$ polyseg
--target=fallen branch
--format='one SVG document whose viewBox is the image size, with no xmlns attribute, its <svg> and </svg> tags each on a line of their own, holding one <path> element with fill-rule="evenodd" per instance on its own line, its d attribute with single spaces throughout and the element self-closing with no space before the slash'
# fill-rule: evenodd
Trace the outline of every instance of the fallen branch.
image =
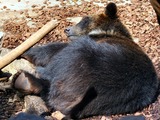
<svg viewBox="0 0 160 120">
<path fill-rule="evenodd" d="M 15 59 L 22 54 L 27 50 L 34 45 L 40 40 L 49 32 L 57 26 L 59 22 L 58 22 L 54 20 L 51 21 L 44 25 L 44 26 L 31 36 L 29 38 L 16 48 L 14 49 L 10 52 L 1 58 L 0 59 L 0 69 L 4 68 L 4 67 L 10 63 Z"/>
</svg>

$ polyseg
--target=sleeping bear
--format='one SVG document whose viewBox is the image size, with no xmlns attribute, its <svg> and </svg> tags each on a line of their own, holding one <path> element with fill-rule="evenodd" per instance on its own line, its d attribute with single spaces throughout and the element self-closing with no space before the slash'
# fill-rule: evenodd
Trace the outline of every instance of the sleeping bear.
<svg viewBox="0 0 160 120">
<path fill-rule="evenodd" d="M 47 103 L 51 109 L 60 111 L 67 116 L 63 119 L 80 119 L 92 116 L 122 114 L 133 113 L 143 109 L 156 100 L 158 93 L 159 82 L 153 64 L 149 58 L 137 44 L 133 41 L 132 37 L 126 27 L 122 23 L 117 14 L 117 6 L 113 3 L 109 3 L 105 8 L 104 13 L 91 16 L 85 16 L 79 23 L 74 26 L 66 28 L 65 33 L 72 42 L 66 43 L 50 43 L 46 45 L 34 47 L 30 49 L 21 56 L 31 62 L 36 66 L 36 75 L 23 71 L 17 76 L 14 82 L 14 88 L 22 92 L 29 94 L 41 94 L 42 93 L 47 95 Z"/>
</svg>

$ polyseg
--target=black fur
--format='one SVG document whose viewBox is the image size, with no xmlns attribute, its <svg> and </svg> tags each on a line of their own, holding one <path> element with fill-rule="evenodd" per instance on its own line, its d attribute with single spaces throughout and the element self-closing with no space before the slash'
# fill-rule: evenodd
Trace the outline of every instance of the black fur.
<svg viewBox="0 0 160 120">
<path fill-rule="evenodd" d="M 157 16 L 157 20 L 160 26 L 160 16 L 156 11 Z"/>
<path fill-rule="evenodd" d="M 160 0 L 150 0 L 150 2 L 156 14 L 157 18 L 157 20 L 160 26 Z"/>
<path fill-rule="evenodd" d="M 54 56 L 53 56 L 48 65 L 44 69 L 40 71 L 41 78 L 49 80 L 51 84 L 49 95 L 49 105 L 56 110 L 59 110 L 63 113 L 70 116 L 72 118 L 80 118 L 87 117 L 95 115 L 107 115 L 125 113 L 132 113 L 142 109 L 147 106 L 151 103 L 156 99 L 156 94 L 158 86 L 158 82 L 156 74 L 153 66 L 150 59 L 146 56 L 138 46 L 131 41 L 117 40 L 111 37 L 107 38 L 113 43 L 107 43 L 99 44 L 93 40 L 87 37 L 82 37 L 75 41 L 70 44 Z M 80 104 L 85 104 L 81 102 L 87 97 L 89 93 L 87 92 L 90 87 L 94 88 L 94 93 L 96 96 L 87 104 L 81 109 L 74 111 L 75 108 Z M 41 57 L 37 55 L 38 58 Z M 128 44 L 131 43 L 131 45 Z"/>
<path fill-rule="evenodd" d="M 49 44 L 41 46 L 42 47 L 36 47 L 32 48 L 31 52 L 29 51 L 25 52 L 21 57 L 21 58 L 25 58 L 26 59 L 32 63 L 37 66 L 42 66 L 42 67 L 49 63 L 53 55 L 54 55 L 62 49 L 67 46 L 68 43 L 49 43 Z M 36 57 L 33 56 L 37 55 L 36 56 Z"/>
<path fill-rule="evenodd" d="M 109 18 L 113 19 L 117 18 L 117 8 L 115 4 L 114 3 L 110 3 L 106 8 L 105 15 L 106 13 L 109 17 Z"/>
<path fill-rule="evenodd" d="M 99 115 L 109 115 L 118 114 L 133 113 L 144 108 L 156 100 L 157 96 L 158 86 L 159 82 L 153 65 L 151 61 L 145 53 L 141 49 L 138 45 L 133 42 L 130 35 L 128 31 L 121 23 L 117 18 L 113 18 L 116 20 L 110 21 L 105 23 L 106 25 L 111 23 L 116 26 L 116 27 L 113 27 L 117 34 L 107 34 L 104 38 L 100 38 L 96 41 L 87 35 L 77 37 L 76 40 L 64 45 L 64 43 L 60 44 L 58 49 L 57 47 L 55 51 L 50 50 L 50 44 L 45 46 L 46 50 L 44 47 L 38 47 L 32 48 L 25 54 L 26 58 L 31 58 L 34 64 L 38 66 L 37 71 L 40 75 L 40 79 L 48 80 L 51 84 L 48 99 L 48 103 L 52 109 L 61 111 L 62 113 L 66 115 L 66 118 L 79 119 L 92 116 Z M 58 45 L 53 43 L 51 48 L 55 47 Z M 111 25 L 107 30 L 107 25 L 105 31 L 110 30 Z M 118 31 L 122 29 L 119 33 Z M 117 27 L 118 25 L 121 27 Z M 105 16 L 101 17 L 104 18 Z"/>
</svg>

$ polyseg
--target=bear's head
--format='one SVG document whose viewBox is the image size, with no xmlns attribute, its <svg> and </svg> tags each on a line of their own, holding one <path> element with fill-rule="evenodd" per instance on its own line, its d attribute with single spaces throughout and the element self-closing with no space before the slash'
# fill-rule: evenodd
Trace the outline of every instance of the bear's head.
<svg viewBox="0 0 160 120">
<path fill-rule="evenodd" d="M 108 36 L 118 36 L 125 37 L 131 39 L 132 39 L 130 34 L 128 30 L 126 28 L 121 22 L 118 17 L 117 12 L 117 6 L 113 3 L 109 3 L 105 8 L 105 9 L 104 13 L 96 15 L 91 16 L 87 16 L 83 17 L 81 21 L 77 24 L 73 26 L 66 28 L 64 31 L 68 37 L 68 38 L 72 40 L 76 39 L 76 38 L 81 36 L 88 35 L 93 38 L 95 39 L 98 38 L 104 38 Z"/>
</svg>

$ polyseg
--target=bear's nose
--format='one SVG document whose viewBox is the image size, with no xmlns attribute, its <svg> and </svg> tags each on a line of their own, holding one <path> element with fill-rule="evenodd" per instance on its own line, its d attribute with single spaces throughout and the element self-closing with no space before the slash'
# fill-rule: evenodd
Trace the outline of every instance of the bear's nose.
<svg viewBox="0 0 160 120">
<path fill-rule="evenodd" d="M 68 28 L 67 28 L 63 31 L 68 34 L 69 34 L 70 30 L 69 26 Z"/>
</svg>

